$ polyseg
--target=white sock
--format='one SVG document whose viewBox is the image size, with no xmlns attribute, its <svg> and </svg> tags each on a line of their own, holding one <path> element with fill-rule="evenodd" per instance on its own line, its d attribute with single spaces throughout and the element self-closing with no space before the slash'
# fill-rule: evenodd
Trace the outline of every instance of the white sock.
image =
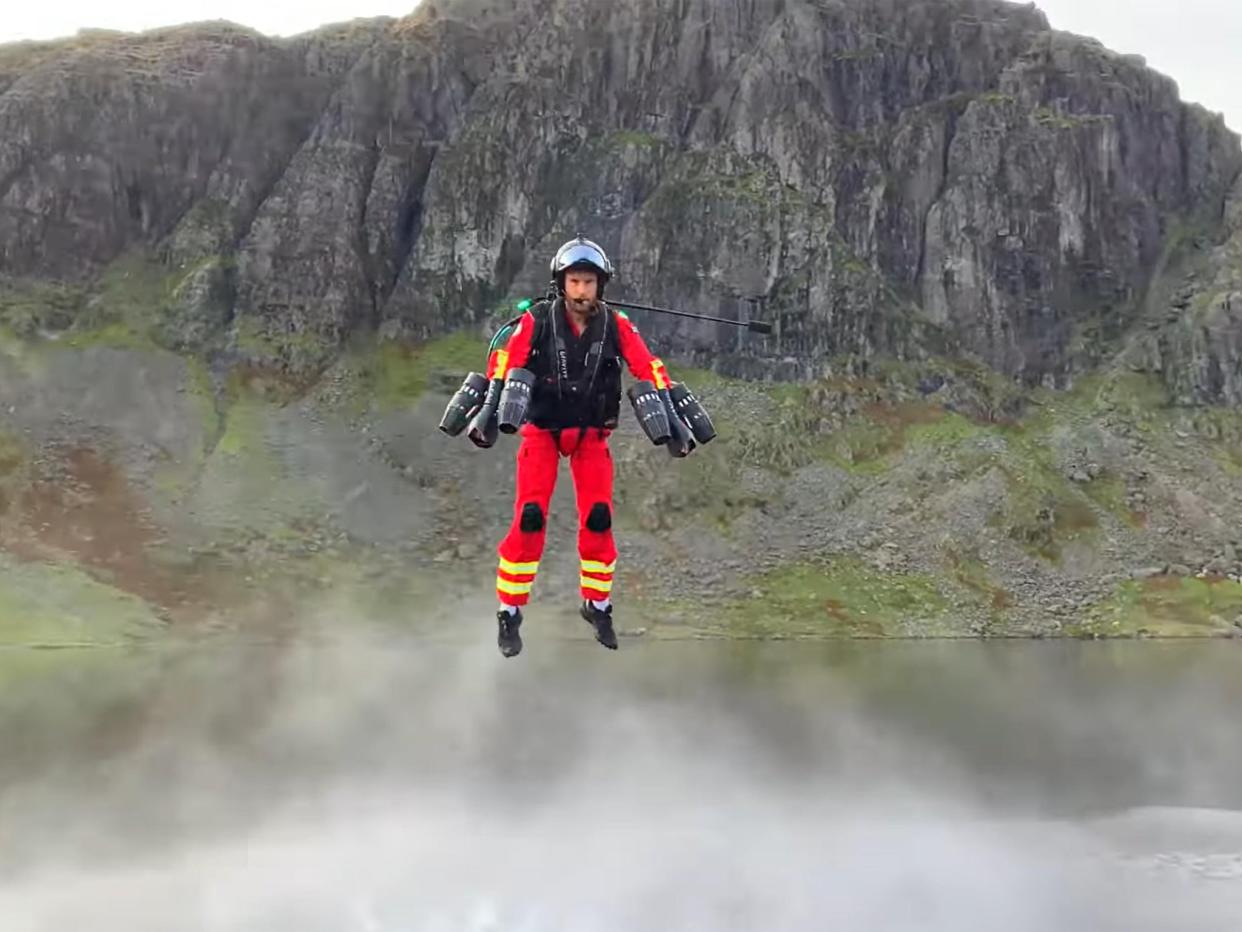
<svg viewBox="0 0 1242 932">
<path fill-rule="evenodd" d="M 598 610 L 603 611 L 607 611 L 610 606 L 610 599 L 605 599 L 601 601 L 597 600 L 591 600 L 593 606 Z"/>
<path fill-rule="evenodd" d="M 517 606 L 508 605 L 501 602 L 500 606 L 500 610 L 509 614 L 513 615 L 517 613 Z"/>
</svg>

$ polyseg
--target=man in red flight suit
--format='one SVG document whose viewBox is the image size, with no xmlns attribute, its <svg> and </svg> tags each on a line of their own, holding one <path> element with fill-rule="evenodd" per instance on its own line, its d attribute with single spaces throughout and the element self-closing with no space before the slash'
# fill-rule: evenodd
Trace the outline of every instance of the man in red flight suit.
<svg viewBox="0 0 1242 932">
<path fill-rule="evenodd" d="M 515 369 L 526 369 L 535 376 L 516 460 L 516 492 L 512 524 L 498 548 L 498 647 L 507 658 L 521 652 L 521 606 L 527 604 L 545 544 L 546 520 L 561 457 L 568 457 L 576 493 L 582 617 L 594 626 L 596 639 L 608 649 L 617 649 L 610 597 L 618 553 L 612 533 L 613 464 L 607 441 L 619 418 L 622 361 L 636 379 L 652 382 L 657 389 L 669 389 L 670 381 L 663 362 L 652 353 L 627 315 L 601 302 L 604 287 L 614 272 L 610 261 L 599 245 L 580 237 L 561 246 L 551 264 L 557 298 L 540 302 L 525 312 L 505 339 L 494 345 L 489 358 L 487 379 L 503 379 Z"/>
</svg>

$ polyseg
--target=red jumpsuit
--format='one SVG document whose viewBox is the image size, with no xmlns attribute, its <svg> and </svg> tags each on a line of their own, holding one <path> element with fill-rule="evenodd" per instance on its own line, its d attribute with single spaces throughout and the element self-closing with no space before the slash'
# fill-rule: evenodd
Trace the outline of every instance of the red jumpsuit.
<svg viewBox="0 0 1242 932">
<path fill-rule="evenodd" d="M 593 427 L 585 431 L 567 429 L 558 434 L 526 422 L 520 429 L 521 440 L 516 456 L 516 491 L 511 528 L 498 547 L 499 562 L 496 587 L 500 603 L 520 607 L 528 602 L 545 544 L 547 511 L 556 484 L 560 457 L 568 456 L 575 488 L 579 530 L 580 590 L 583 598 L 601 601 L 610 598 L 617 555 L 611 526 L 613 466 L 607 439 L 611 431 Z M 653 381 L 658 389 L 670 387 L 664 363 L 651 353 L 634 325 L 624 313 L 612 308 L 616 320 L 619 352 L 634 378 Z M 509 339 L 489 355 L 488 379 L 503 379 L 510 368 L 523 368 L 527 363 L 536 322 L 529 310 L 520 319 Z M 563 316 L 575 337 L 582 332 L 567 312 Z"/>
</svg>

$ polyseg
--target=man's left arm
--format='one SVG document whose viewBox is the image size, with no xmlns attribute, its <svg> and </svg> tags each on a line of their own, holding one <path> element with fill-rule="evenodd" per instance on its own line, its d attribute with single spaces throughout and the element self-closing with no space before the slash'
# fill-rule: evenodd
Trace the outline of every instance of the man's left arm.
<svg viewBox="0 0 1242 932">
<path fill-rule="evenodd" d="M 680 416 L 669 391 L 672 384 L 663 361 L 650 350 L 632 322 L 625 313 L 614 309 L 617 324 L 619 348 L 626 365 L 636 379 L 652 382 L 662 401 L 673 436 L 665 445 L 671 455 L 679 458 L 687 455 L 697 446 L 690 426 Z"/>
<path fill-rule="evenodd" d="M 671 383 L 664 362 L 650 350 L 638 330 L 628 316 L 622 311 L 613 309 L 617 325 L 619 349 L 622 357 L 635 379 L 653 381 L 657 390 L 668 389 Z"/>
</svg>

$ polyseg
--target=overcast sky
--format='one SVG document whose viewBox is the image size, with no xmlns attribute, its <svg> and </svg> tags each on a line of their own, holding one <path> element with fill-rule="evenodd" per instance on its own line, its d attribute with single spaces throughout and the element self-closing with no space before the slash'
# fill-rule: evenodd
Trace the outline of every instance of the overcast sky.
<svg viewBox="0 0 1242 932">
<path fill-rule="evenodd" d="M 1093 36 L 1117 51 L 1142 54 L 1151 66 L 1177 80 L 1184 97 L 1225 115 L 1232 128 L 1242 132 L 1242 0 L 1036 0 L 1056 28 Z M 5 13 L 0 16 L 0 42 L 31 38 L 49 38 L 71 34 L 82 27 L 136 30 L 206 19 L 229 19 L 275 36 L 307 31 L 321 24 L 363 16 L 404 15 L 416 5 L 416 0 L 103 0 L 7 0 Z"/>
</svg>

